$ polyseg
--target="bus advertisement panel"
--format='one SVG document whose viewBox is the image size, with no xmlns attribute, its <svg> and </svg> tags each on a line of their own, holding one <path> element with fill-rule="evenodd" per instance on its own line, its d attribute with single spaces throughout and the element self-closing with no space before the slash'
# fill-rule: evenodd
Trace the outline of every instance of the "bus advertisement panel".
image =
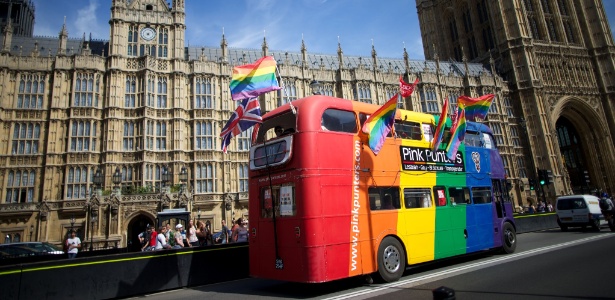
<svg viewBox="0 0 615 300">
<path fill-rule="evenodd" d="M 342 99 L 317 95 L 291 102 L 295 109 L 286 104 L 266 114 L 250 153 L 249 193 L 250 227 L 250 274 L 255 277 L 301 282 L 323 282 L 355 276 L 372 274 L 383 281 L 399 280 L 406 266 L 482 250 L 499 248 L 508 253 L 514 252 L 516 245 L 515 227 L 503 163 L 494 143 L 491 130 L 484 124 L 468 122 L 465 140 L 454 159 L 450 161 L 445 154 L 446 142 L 436 152 L 429 148 L 436 116 L 398 109 L 395 124 L 395 133 L 388 137 L 378 155 L 374 155 L 367 143 L 367 136 L 359 130 L 367 118 L 378 106 Z"/>
</svg>

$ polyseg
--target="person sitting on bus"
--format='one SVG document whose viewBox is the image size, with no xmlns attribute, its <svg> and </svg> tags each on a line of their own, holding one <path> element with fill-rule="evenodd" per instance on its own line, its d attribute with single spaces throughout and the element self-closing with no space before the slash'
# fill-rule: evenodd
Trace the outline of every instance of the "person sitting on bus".
<svg viewBox="0 0 615 300">
<path fill-rule="evenodd" d="M 277 137 L 282 136 L 284 132 L 284 129 L 280 126 L 275 126 L 274 131 Z"/>
<path fill-rule="evenodd" d="M 295 133 L 295 129 L 293 128 L 288 128 L 284 130 L 283 135 L 287 135 L 290 134 Z"/>
<path fill-rule="evenodd" d="M 395 209 L 392 202 L 392 198 L 390 194 L 386 194 L 383 198 L 383 202 L 381 206 L 381 209 Z"/>
</svg>

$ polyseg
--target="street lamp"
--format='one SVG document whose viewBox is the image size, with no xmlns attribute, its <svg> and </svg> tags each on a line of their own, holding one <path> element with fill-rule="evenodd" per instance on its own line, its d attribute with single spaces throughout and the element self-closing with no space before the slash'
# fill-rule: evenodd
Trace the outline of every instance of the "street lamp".
<svg viewBox="0 0 615 300">
<path fill-rule="evenodd" d="M 73 214 L 70 219 L 71 227 L 71 231 L 75 230 L 72 228 L 74 228 L 75 218 Z"/>
<path fill-rule="evenodd" d="M 95 192 L 97 195 L 98 189 L 102 188 L 103 180 L 102 170 L 98 167 L 93 178 L 93 183 L 95 191 L 94 191 L 86 204 L 88 211 L 90 222 L 89 231 L 90 237 L 89 252 L 93 251 L 93 227 L 96 220 L 96 216 L 94 216 L 93 211 L 93 204 L 91 200 Z M 113 178 L 114 184 L 116 175 L 114 173 Z M 117 168 L 115 173 L 119 173 L 119 168 Z M 121 180 L 121 173 L 119 179 Z M 120 183 L 118 182 L 116 185 Z"/>
<path fill-rule="evenodd" d="M 188 179 L 188 175 L 187 170 L 185 166 L 182 166 L 179 176 L 179 179 L 182 184 L 181 188 L 182 188 L 181 192 L 183 193 L 185 190 L 185 185 Z"/>
<path fill-rule="evenodd" d="M 321 93 L 321 86 L 322 86 L 320 82 L 314 79 L 314 81 L 313 79 L 309 85 L 313 95 L 320 95 Z"/>
<path fill-rule="evenodd" d="M 116 191 L 119 189 L 119 185 L 122 181 L 122 175 L 120 171 L 119 167 L 116 167 L 116 169 L 112 177 L 112 181 L 115 187 Z"/>
</svg>

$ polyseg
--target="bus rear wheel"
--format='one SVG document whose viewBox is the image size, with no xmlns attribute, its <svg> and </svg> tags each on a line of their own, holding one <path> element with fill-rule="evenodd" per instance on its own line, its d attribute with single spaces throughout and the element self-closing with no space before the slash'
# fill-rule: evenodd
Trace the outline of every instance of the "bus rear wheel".
<svg viewBox="0 0 615 300">
<path fill-rule="evenodd" d="M 508 223 L 504 223 L 502 230 L 503 233 L 502 250 L 503 253 L 510 254 L 514 252 L 516 248 L 517 243 L 516 238 L 516 233 L 514 228 L 511 224 L 507 222 Z"/>
<path fill-rule="evenodd" d="M 396 239 L 392 237 L 386 237 L 381 243 L 379 247 L 377 256 L 378 262 L 378 267 L 377 278 L 384 282 L 393 282 L 399 280 L 405 271 L 406 261 L 405 252 L 400 242 Z"/>
</svg>

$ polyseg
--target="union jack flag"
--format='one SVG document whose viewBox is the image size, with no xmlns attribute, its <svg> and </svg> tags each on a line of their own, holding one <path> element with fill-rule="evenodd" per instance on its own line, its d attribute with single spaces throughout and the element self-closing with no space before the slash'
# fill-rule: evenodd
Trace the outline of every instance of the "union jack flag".
<svg viewBox="0 0 615 300">
<path fill-rule="evenodd" d="M 256 124 L 262 123 L 262 120 L 259 102 L 257 98 L 247 98 L 242 100 L 240 104 L 235 111 L 222 130 L 220 135 L 222 138 L 222 150 L 226 154 L 228 145 L 230 144 L 231 138 L 240 134 L 244 131 Z"/>
</svg>

